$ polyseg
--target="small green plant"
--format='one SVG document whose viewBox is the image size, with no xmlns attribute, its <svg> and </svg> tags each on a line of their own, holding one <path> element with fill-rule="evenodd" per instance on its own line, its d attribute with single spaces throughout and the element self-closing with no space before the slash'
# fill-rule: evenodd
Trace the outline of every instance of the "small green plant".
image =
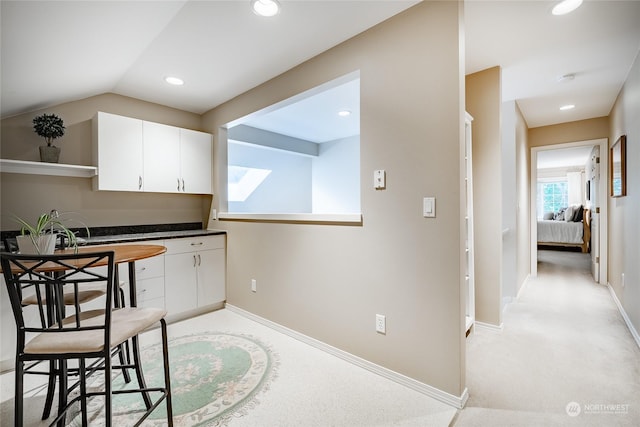
<svg viewBox="0 0 640 427">
<path fill-rule="evenodd" d="M 44 114 L 34 117 L 33 122 L 35 132 L 46 140 L 47 146 L 51 146 L 54 139 L 62 137 L 65 132 L 65 128 L 63 120 L 55 114 L 50 114 L 44 113 Z"/>
<path fill-rule="evenodd" d="M 21 226 L 21 235 L 28 235 L 35 247 L 38 247 L 37 237 L 47 234 L 58 234 L 63 236 L 66 240 L 67 244 L 77 252 L 78 246 L 77 235 L 65 224 L 72 219 L 64 217 L 65 213 L 61 214 L 55 210 L 50 211 L 52 212 L 41 214 L 38 218 L 35 224 L 31 224 L 19 217 L 15 217 L 15 221 Z M 87 233 L 87 237 L 89 237 L 89 230 L 85 225 L 80 223 Z"/>
</svg>

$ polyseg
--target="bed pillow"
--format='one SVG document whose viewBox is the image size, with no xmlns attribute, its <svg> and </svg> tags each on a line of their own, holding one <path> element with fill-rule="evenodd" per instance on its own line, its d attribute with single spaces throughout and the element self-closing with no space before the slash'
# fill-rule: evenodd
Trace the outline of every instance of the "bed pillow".
<svg viewBox="0 0 640 427">
<path fill-rule="evenodd" d="M 573 217 L 573 221 L 576 222 L 581 222 L 583 219 L 583 207 L 584 206 L 580 205 L 575 210 Z"/>
<path fill-rule="evenodd" d="M 574 205 L 570 205 L 572 206 L 567 207 L 565 211 L 564 219 L 566 222 L 570 222 L 573 221 L 573 216 L 576 208 Z"/>
<path fill-rule="evenodd" d="M 554 212 L 545 212 L 543 216 L 543 220 L 553 220 L 555 216 Z"/>
<path fill-rule="evenodd" d="M 566 208 L 560 208 L 558 212 L 555 214 L 554 219 L 555 220 L 560 221 L 564 221 L 565 219 L 565 212 Z"/>
</svg>

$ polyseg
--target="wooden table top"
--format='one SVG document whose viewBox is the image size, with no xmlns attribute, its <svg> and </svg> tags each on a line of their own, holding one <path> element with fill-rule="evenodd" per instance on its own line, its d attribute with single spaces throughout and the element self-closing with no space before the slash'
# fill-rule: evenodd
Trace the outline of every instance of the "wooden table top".
<svg viewBox="0 0 640 427">
<path fill-rule="evenodd" d="M 166 247 L 161 245 L 137 244 L 122 244 L 118 245 L 108 245 L 90 246 L 78 247 L 78 253 L 86 253 L 97 252 L 114 251 L 115 259 L 115 264 L 126 263 L 160 255 L 166 252 Z M 56 253 L 69 254 L 74 253 L 74 249 L 66 249 L 63 251 L 56 251 Z"/>
<path fill-rule="evenodd" d="M 160 255 L 166 252 L 166 247 L 161 245 L 137 244 L 121 244 L 117 245 L 106 245 L 86 246 L 78 248 L 78 253 L 84 253 L 114 251 L 114 260 L 116 264 L 124 263 L 128 263 Z M 38 270 L 43 271 L 56 271 L 61 269 L 61 267 L 49 268 L 45 264 Z M 63 251 L 57 250 L 54 254 L 73 254 L 75 249 L 66 249 Z M 105 265 L 107 263 L 96 263 L 95 266 Z M 0 273 L 2 272 L 0 267 Z"/>
</svg>

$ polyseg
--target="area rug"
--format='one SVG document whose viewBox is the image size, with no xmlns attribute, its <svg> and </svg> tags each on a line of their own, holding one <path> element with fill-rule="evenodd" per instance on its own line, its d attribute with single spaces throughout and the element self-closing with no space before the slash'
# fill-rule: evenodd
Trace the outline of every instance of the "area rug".
<svg viewBox="0 0 640 427">
<path fill-rule="evenodd" d="M 172 339 L 169 344 L 174 420 L 174 426 L 224 426 L 233 418 L 246 414 L 248 410 L 259 403 L 258 396 L 269 388 L 270 382 L 275 378 L 278 364 L 277 358 L 270 348 L 255 338 L 247 335 L 215 332 L 206 332 Z M 120 426 L 132 425 L 139 419 L 144 407 L 139 393 L 113 396 L 113 424 Z M 162 347 L 158 344 L 143 349 L 141 353 L 145 378 L 149 386 L 163 386 Z M 104 398 L 96 397 L 89 402 L 90 426 L 99 426 L 104 424 L 103 406 Z M 167 425 L 165 407 L 162 403 L 145 421 L 144 425 L 153 426 Z M 138 386 L 134 376 L 130 384 L 125 384 L 121 374 L 114 381 L 114 390 Z M 98 379 L 90 388 L 99 388 L 103 386 Z M 80 425 L 80 420 L 77 416 L 71 425 Z"/>
</svg>

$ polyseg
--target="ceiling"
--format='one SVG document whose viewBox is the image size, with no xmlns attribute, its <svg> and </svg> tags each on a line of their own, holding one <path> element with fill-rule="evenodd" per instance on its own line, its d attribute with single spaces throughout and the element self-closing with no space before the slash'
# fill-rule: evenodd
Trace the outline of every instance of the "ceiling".
<svg viewBox="0 0 640 427">
<path fill-rule="evenodd" d="M 548 169 L 574 167 L 585 167 L 590 157 L 593 146 L 582 146 L 578 147 L 562 148 L 558 149 L 542 150 L 537 153 L 537 169 Z"/>
<path fill-rule="evenodd" d="M 200 114 L 272 78 L 413 5 L 418 1 L 340 1 L 282 1 L 282 12 L 274 18 L 259 17 L 250 11 L 248 0 L 218 1 L 3 1 L 1 6 L 1 118 L 107 92 L 112 92 Z M 640 47 L 640 1 L 586 1 L 575 13 L 557 18 L 549 13 L 555 1 L 499 1 L 467 0 L 465 7 L 466 71 L 470 73 L 498 65 L 502 67 L 502 93 L 504 101 L 516 100 L 530 128 L 608 115 Z M 183 87 L 168 86 L 162 79 L 168 75 L 178 75 L 186 81 Z M 560 112 L 557 108 L 566 103 L 576 104 L 575 110 Z M 557 77 L 572 73 L 576 79 L 559 83 Z M 329 108 L 344 108 L 342 100 Z M 331 102 L 332 97 L 325 97 L 324 103 Z"/>
</svg>

